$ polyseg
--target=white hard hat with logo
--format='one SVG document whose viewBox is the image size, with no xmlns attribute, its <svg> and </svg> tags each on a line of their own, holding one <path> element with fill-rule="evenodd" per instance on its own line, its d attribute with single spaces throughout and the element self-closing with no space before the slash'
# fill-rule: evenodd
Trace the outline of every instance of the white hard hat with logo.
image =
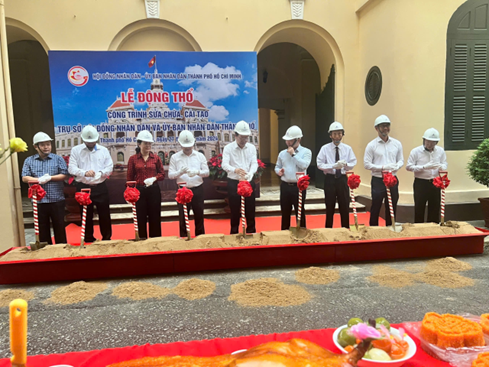
<svg viewBox="0 0 489 367">
<path fill-rule="evenodd" d="M 251 131 L 248 123 L 242 120 L 243 121 L 239 121 L 236 125 L 234 131 L 240 135 L 251 135 Z"/>
<path fill-rule="evenodd" d="M 434 128 L 430 128 L 426 130 L 423 136 L 424 139 L 432 141 L 438 141 L 440 140 L 440 136 L 438 131 Z"/>
<path fill-rule="evenodd" d="M 99 138 L 99 135 L 95 128 L 95 127 L 89 125 L 89 126 L 84 127 L 81 133 L 81 137 L 84 142 L 90 143 L 97 142 Z"/>
<path fill-rule="evenodd" d="M 39 132 L 35 134 L 33 138 L 33 144 L 35 145 L 42 142 L 52 141 L 54 139 L 51 139 L 49 135 L 43 132 Z"/>
<path fill-rule="evenodd" d="M 332 123 L 331 124 L 329 128 L 328 133 L 331 133 L 333 131 L 337 131 L 342 130 L 344 131 L 342 124 L 336 121 Z"/>
<path fill-rule="evenodd" d="M 291 140 L 300 138 L 303 136 L 302 131 L 299 126 L 294 125 L 294 126 L 289 127 L 286 133 L 283 137 L 284 140 Z"/>
<path fill-rule="evenodd" d="M 374 127 L 378 126 L 379 124 L 386 123 L 390 124 L 391 122 L 389 118 L 385 115 L 381 115 L 377 117 L 374 124 Z"/>
<path fill-rule="evenodd" d="M 151 133 L 147 130 L 143 130 L 138 133 L 137 140 L 141 140 L 139 141 L 154 143 L 153 137 Z"/>
<path fill-rule="evenodd" d="M 185 148 L 192 147 L 193 147 L 195 143 L 195 139 L 192 132 L 188 130 L 184 130 L 179 134 L 178 141 L 182 147 L 187 147 Z"/>
</svg>

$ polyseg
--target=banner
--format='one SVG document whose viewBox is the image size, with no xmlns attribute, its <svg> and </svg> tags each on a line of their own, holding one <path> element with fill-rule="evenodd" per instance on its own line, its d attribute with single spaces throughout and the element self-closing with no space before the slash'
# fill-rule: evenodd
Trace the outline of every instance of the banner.
<svg viewBox="0 0 489 367">
<path fill-rule="evenodd" d="M 114 172 L 107 183 L 116 191 L 110 194 L 111 203 L 125 203 L 122 195 L 126 179 L 127 164 L 130 156 L 135 154 L 136 138 L 139 131 L 150 130 L 155 140 L 151 150 L 160 157 L 167 171 L 171 156 L 181 149 L 176 138 L 183 129 L 192 131 L 196 139 L 195 149 L 204 154 L 208 160 L 222 152 L 224 146 L 234 141 L 233 129 L 237 122 L 243 120 L 249 123 L 252 131 L 250 142 L 258 149 L 259 144 L 258 129 L 257 60 L 255 52 L 160 52 L 94 51 L 49 51 L 49 60 L 55 131 L 56 154 L 69 157 L 72 147 L 83 143 L 80 138 L 81 130 L 88 125 L 95 126 L 100 135 L 99 143 L 109 149 L 114 165 Z M 175 200 L 176 184 L 166 177 L 160 185 L 165 202 Z M 215 190 L 207 189 L 205 198 L 216 198 Z"/>
</svg>

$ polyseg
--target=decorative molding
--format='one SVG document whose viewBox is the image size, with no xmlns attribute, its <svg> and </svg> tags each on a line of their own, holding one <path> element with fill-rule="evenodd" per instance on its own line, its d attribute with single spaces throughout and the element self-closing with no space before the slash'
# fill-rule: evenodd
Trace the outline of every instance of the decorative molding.
<svg viewBox="0 0 489 367">
<path fill-rule="evenodd" d="M 160 0 L 144 0 L 145 1 L 146 17 L 149 18 L 155 18 L 159 19 L 160 18 L 159 14 L 160 12 Z"/>
<path fill-rule="evenodd" d="M 290 0 L 291 10 L 291 19 L 304 19 L 304 4 L 305 0 Z"/>
</svg>

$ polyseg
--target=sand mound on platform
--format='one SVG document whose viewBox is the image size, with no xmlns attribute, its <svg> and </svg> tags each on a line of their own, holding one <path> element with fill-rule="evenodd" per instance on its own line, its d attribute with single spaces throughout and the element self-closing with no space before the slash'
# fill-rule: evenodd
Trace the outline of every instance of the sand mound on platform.
<svg viewBox="0 0 489 367">
<path fill-rule="evenodd" d="M 295 275 L 296 281 L 307 284 L 319 284 L 323 285 L 333 283 L 339 280 L 340 276 L 339 271 L 335 270 L 319 268 L 320 267 L 308 267 L 310 268 L 303 269 L 296 271 Z"/>
<path fill-rule="evenodd" d="M 95 298 L 98 294 L 102 292 L 107 288 L 107 284 L 102 282 L 88 282 L 80 281 L 71 284 L 67 286 L 60 287 L 55 290 L 51 293 L 51 297 L 43 302 L 44 304 L 55 303 L 65 305 L 77 303 L 91 300 Z"/>
<path fill-rule="evenodd" d="M 113 255 L 118 254 L 151 253 L 157 252 L 220 248 L 257 246 L 264 245 L 277 245 L 339 242 L 427 236 L 444 236 L 458 234 L 480 233 L 477 229 L 465 222 L 447 222 L 444 227 L 433 223 L 413 224 L 403 224 L 401 232 L 393 232 L 390 227 L 363 227 L 356 231 L 351 231 L 345 228 L 327 229 L 316 229 L 306 230 L 305 238 L 299 238 L 293 235 L 291 231 L 265 231 L 245 238 L 235 235 L 212 234 L 202 235 L 188 241 L 175 236 L 154 238 L 135 242 L 124 240 L 102 241 L 91 244 L 82 248 L 65 244 L 47 246 L 37 251 L 32 252 L 26 247 L 14 249 L 1 257 L 0 261 L 13 261 L 37 259 L 47 259 Z"/>
</svg>

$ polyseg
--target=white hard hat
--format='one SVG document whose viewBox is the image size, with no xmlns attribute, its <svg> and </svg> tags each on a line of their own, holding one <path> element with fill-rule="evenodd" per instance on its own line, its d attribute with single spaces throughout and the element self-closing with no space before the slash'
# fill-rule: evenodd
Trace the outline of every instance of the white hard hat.
<svg viewBox="0 0 489 367">
<path fill-rule="evenodd" d="M 51 139 L 49 135 L 43 132 L 39 132 L 35 134 L 33 138 L 33 144 L 35 145 L 41 142 L 51 141 L 54 139 Z"/>
<path fill-rule="evenodd" d="M 432 141 L 438 141 L 440 140 L 440 136 L 438 131 L 434 128 L 430 128 L 426 130 L 423 136 L 424 139 Z"/>
<path fill-rule="evenodd" d="M 240 135 L 247 135 L 245 136 L 251 135 L 251 131 L 248 123 L 242 120 L 243 121 L 239 121 L 236 125 L 234 131 Z"/>
<path fill-rule="evenodd" d="M 153 137 L 151 133 L 147 130 L 143 130 L 139 132 L 137 136 L 137 140 L 141 141 L 146 142 L 154 143 Z"/>
<path fill-rule="evenodd" d="M 89 125 L 89 126 L 84 127 L 81 133 L 81 137 L 84 142 L 90 143 L 97 142 L 99 138 L 99 135 L 94 126 Z"/>
<path fill-rule="evenodd" d="M 334 121 L 336 122 L 331 123 L 331 124 L 329 128 L 328 133 L 331 133 L 333 131 L 343 130 L 344 132 L 344 129 L 341 123 Z"/>
<path fill-rule="evenodd" d="M 283 137 L 284 140 L 291 140 L 300 138 L 303 136 L 302 131 L 299 126 L 294 125 L 294 126 L 289 127 L 286 133 Z"/>
<path fill-rule="evenodd" d="M 195 139 L 192 132 L 188 130 L 184 130 L 179 134 L 178 141 L 182 147 L 193 147 L 195 143 Z"/>
<path fill-rule="evenodd" d="M 380 116 L 376 118 L 374 126 L 375 127 L 380 124 L 385 123 L 391 123 L 390 119 L 385 115 L 380 115 Z"/>
</svg>

